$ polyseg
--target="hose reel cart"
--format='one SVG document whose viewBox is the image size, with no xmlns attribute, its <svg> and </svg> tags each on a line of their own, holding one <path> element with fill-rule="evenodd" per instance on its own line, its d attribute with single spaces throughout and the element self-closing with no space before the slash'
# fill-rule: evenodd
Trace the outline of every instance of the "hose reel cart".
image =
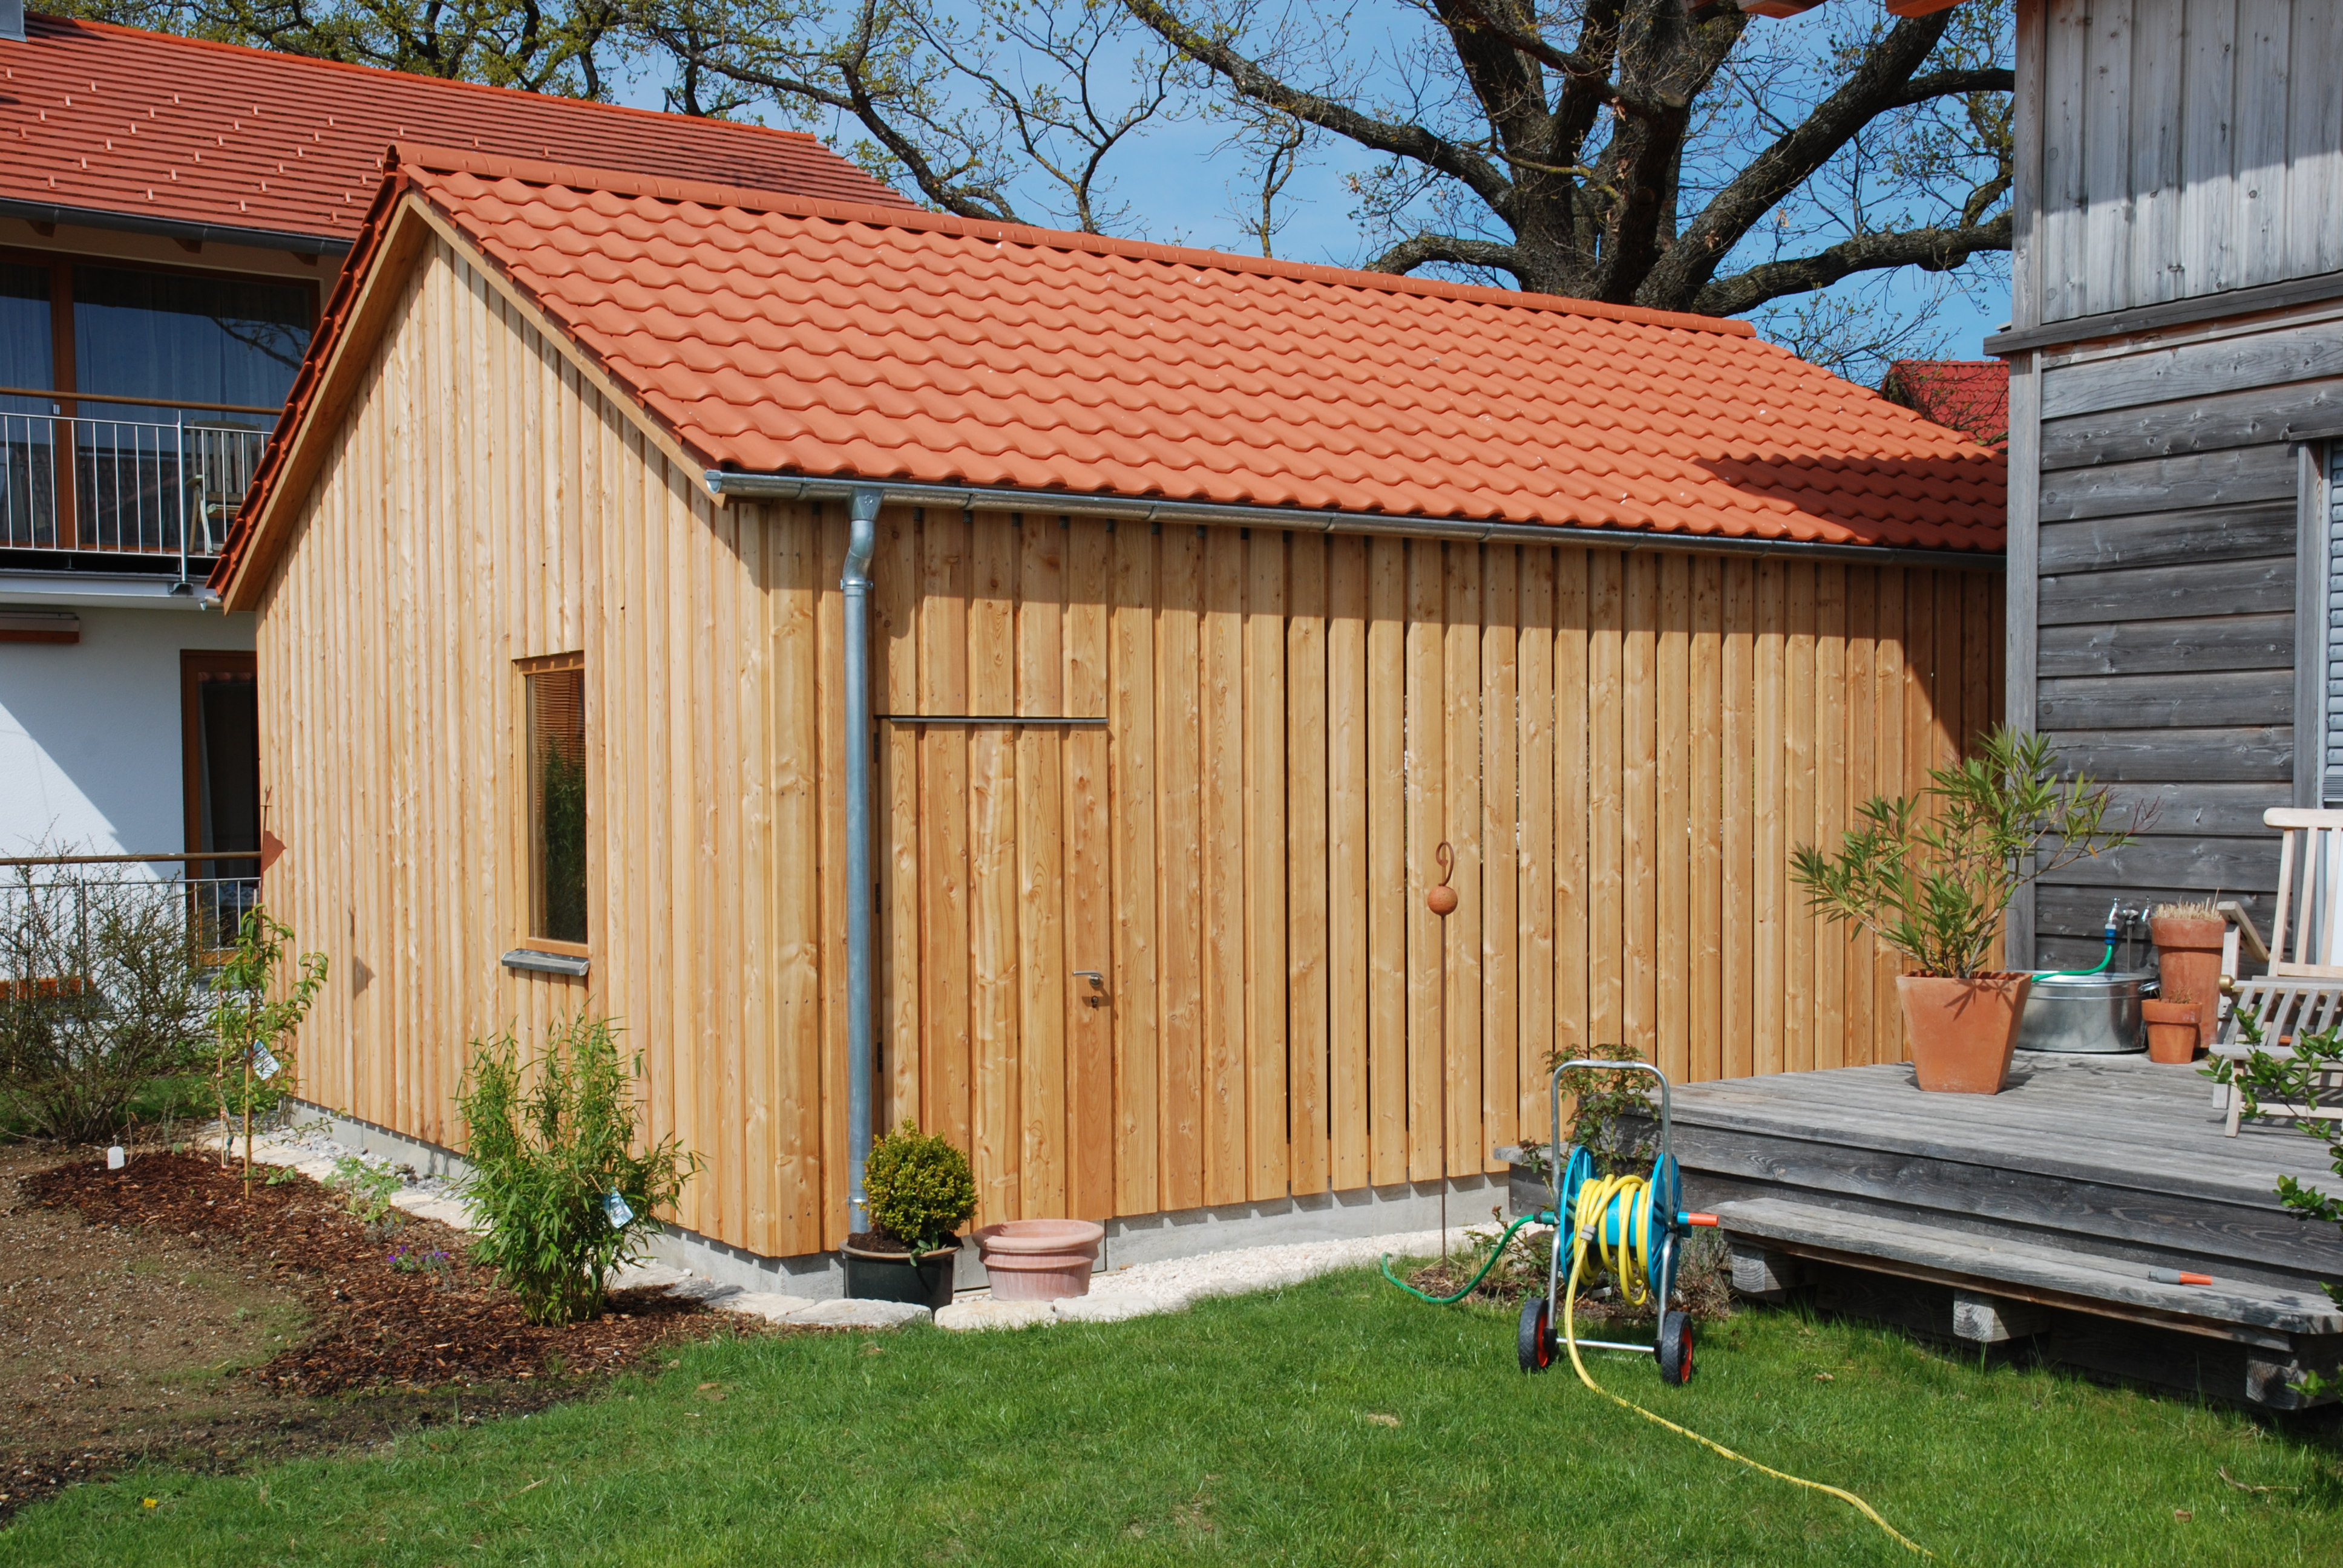
<svg viewBox="0 0 2343 1568">
<path fill-rule="evenodd" d="M 1611 1275 L 1619 1302 L 1631 1307 L 1652 1302 L 1655 1316 L 1653 1353 L 1664 1382 L 1675 1386 L 1689 1382 L 1694 1372 L 1694 1329 L 1688 1314 L 1670 1307 L 1682 1250 L 1694 1226 L 1715 1226 L 1715 1216 L 1681 1211 L 1682 1183 L 1673 1148 L 1670 1084 L 1664 1073 L 1650 1063 L 1581 1059 L 1557 1064 L 1549 1081 L 1554 1131 L 1550 1152 L 1563 1150 L 1563 1074 L 1578 1068 L 1648 1073 L 1657 1083 L 1660 1115 L 1659 1147 L 1649 1175 L 1603 1176 L 1588 1149 L 1575 1144 L 1549 1164 L 1553 1210 L 1534 1219 L 1556 1225 L 1546 1295 L 1525 1300 L 1519 1322 L 1518 1355 L 1523 1372 L 1544 1372 L 1565 1348 L 1566 1335 L 1579 1347 L 1644 1352 L 1640 1344 L 1574 1338 L 1574 1302 L 1591 1259 Z"/>
</svg>

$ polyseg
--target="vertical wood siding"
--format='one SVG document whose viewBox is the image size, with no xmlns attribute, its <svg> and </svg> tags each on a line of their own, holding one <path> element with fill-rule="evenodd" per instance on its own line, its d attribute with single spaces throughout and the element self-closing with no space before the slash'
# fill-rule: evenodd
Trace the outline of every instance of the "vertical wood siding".
<svg viewBox="0 0 2343 1568">
<path fill-rule="evenodd" d="M 2343 55 L 2343 13 L 2328 0 L 2035 0 L 2020 15 L 2021 50 L 2028 58 L 2021 115 L 2040 135 L 2024 138 L 2039 166 L 2026 172 L 2041 203 L 2029 233 L 2022 217 L 2014 325 L 2022 327 L 2343 269 L 2343 93 L 2337 92 L 2332 63 Z"/>
<path fill-rule="evenodd" d="M 875 726 L 881 1117 L 914 1119 L 971 1151 L 986 1217 L 1136 1214 L 1488 1171 L 1491 1148 L 1541 1127 L 1548 1053 L 1626 1039 L 1683 1079 L 1899 1059 L 1902 1031 L 1886 958 L 1807 917 L 1785 869 L 1793 845 L 1835 835 L 1871 789 L 1910 788 L 1995 714 L 1999 582 L 1982 574 L 1557 546 L 1494 546 L 891 508 L 880 518 L 872 657 L 877 712 L 990 722 Z M 302 1092 L 360 1117 L 451 1145 L 467 1040 L 511 1026 L 528 1035 L 587 1005 L 615 1014 L 644 1061 L 650 1121 L 709 1158 L 679 1217 L 694 1230 L 769 1256 L 832 1246 L 844 1228 L 842 727 L 839 662 L 842 508 L 711 504 L 450 252 L 421 266 L 261 608 L 263 775 L 287 854 L 271 873 L 270 902 L 335 968 L 304 1040 Z M 594 886 L 587 982 L 506 970 L 527 911 L 516 658 L 577 649 L 587 660 Z M 1443 927 L 1421 900 L 1440 841 L 1455 846 L 1461 908 Z"/>
</svg>

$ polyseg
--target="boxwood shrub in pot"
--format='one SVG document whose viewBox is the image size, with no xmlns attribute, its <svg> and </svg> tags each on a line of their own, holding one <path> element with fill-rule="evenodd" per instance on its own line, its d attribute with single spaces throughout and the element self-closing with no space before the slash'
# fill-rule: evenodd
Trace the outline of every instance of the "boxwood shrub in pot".
<svg viewBox="0 0 2343 1568">
<path fill-rule="evenodd" d="M 2062 779 L 2047 738 L 2000 727 L 1982 739 L 1976 753 L 1949 767 L 1931 769 L 1929 787 L 1917 796 L 1868 800 L 1835 856 L 1801 845 L 1793 855 L 1793 874 L 1815 912 L 1868 930 L 1908 961 L 1898 983 L 1919 1087 L 1927 1091 L 1995 1093 L 2004 1082 L 2031 976 L 1999 970 L 1994 960 L 2007 908 L 2020 888 L 2079 862 L 2128 845 L 2152 814 L 2136 807 L 2120 811 L 2108 789 L 2082 774 Z"/>
<path fill-rule="evenodd" d="M 960 1243 L 956 1232 L 976 1211 L 976 1189 L 966 1155 L 942 1136 L 923 1135 L 908 1118 L 895 1131 L 876 1140 L 865 1165 L 864 1191 L 871 1230 L 849 1236 L 841 1251 L 847 1296 L 856 1299 L 900 1301 L 940 1309 L 952 1300 L 954 1264 Z"/>
</svg>

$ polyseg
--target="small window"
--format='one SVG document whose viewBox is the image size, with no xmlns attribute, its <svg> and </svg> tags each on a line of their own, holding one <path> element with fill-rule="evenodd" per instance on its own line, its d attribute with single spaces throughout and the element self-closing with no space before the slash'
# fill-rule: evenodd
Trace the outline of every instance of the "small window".
<svg viewBox="0 0 2343 1568">
<path fill-rule="evenodd" d="M 566 655 L 525 662 L 531 908 L 530 936 L 539 940 L 583 946 L 588 940 L 587 758 L 582 655 Z"/>
</svg>

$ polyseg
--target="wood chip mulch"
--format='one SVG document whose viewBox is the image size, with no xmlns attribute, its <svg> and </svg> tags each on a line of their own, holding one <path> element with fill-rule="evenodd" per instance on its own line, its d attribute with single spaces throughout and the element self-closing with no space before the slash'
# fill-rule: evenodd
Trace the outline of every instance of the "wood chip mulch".
<svg viewBox="0 0 2343 1568">
<path fill-rule="evenodd" d="M 466 1261 L 467 1237 L 437 1222 L 407 1218 L 391 1227 L 367 1224 L 349 1212 L 341 1195 L 297 1174 L 272 1185 L 258 1171 L 248 1192 L 239 1173 L 193 1153 L 146 1153 L 119 1172 L 106 1170 L 102 1161 L 81 1160 L 21 1179 L 23 1194 L 35 1202 L 75 1211 L 92 1225 L 158 1232 L 204 1247 L 234 1249 L 247 1267 L 269 1270 L 305 1296 L 317 1316 L 314 1332 L 247 1374 L 292 1393 L 316 1395 L 391 1388 L 412 1389 L 573 1379 L 627 1367 L 661 1346 L 724 1331 L 750 1332 L 754 1322 L 650 1289 L 613 1292 L 603 1317 L 578 1324 L 548 1328 L 526 1322 L 517 1298 L 499 1287 L 493 1273 Z"/>
</svg>

